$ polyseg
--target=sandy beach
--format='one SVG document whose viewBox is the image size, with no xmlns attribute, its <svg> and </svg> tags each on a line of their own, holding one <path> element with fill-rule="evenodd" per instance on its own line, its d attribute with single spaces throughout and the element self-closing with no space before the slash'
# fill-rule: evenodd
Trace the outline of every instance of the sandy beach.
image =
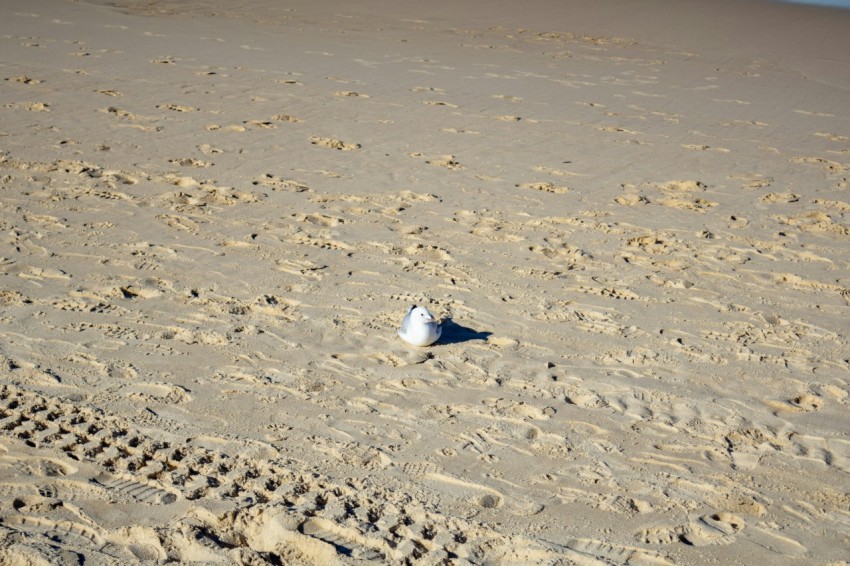
<svg viewBox="0 0 850 566">
<path fill-rule="evenodd" d="M 0 12 L 0 565 L 165 563 L 326 565 L 331 564 L 850 564 L 850 32 L 850 11 L 756 0 L 469 3 L 394 1 L 11 1 Z M 414 303 L 442 319 L 442 337 L 431 347 L 408 346 L 395 332 Z"/>
</svg>

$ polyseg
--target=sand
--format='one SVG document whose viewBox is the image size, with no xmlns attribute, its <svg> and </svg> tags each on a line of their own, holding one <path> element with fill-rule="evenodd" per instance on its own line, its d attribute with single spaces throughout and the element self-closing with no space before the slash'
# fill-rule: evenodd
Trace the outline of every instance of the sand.
<svg viewBox="0 0 850 566">
<path fill-rule="evenodd" d="M 850 41 L 848 12 L 757 1 L 511 3 L 317 2 L 86 2 L 17 0 L 0 7 L 0 564 L 127 564 L 131 563 L 340 564 L 847 564 L 850 559 Z M 421 304 L 443 320 L 443 338 L 431 348 L 409 347 L 395 333 L 410 305 Z"/>
</svg>

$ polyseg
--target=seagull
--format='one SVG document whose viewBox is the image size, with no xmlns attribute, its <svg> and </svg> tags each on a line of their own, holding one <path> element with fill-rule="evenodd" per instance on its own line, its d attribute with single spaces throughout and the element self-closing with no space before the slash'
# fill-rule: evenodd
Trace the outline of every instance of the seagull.
<svg viewBox="0 0 850 566">
<path fill-rule="evenodd" d="M 436 342 L 441 336 L 442 329 L 435 317 L 424 307 L 420 307 L 413 305 L 407 313 L 402 322 L 401 327 L 398 331 L 398 335 L 404 340 L 409 343 L 416 346 L 428 346 Z"/>
</svg>

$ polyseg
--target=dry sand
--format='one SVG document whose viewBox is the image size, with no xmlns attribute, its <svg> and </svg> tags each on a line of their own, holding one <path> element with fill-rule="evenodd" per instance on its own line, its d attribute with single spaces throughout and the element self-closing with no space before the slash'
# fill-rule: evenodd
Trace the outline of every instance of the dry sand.
<svg viewBox="0 0 850 566">
<path fill-rule="evenodd" d="M 0 564 L 261 563 L 748 564 L 847 563 L 850 545 L 850 33 L 848 12 L 754 1 L 561 3 L 299 2 L 117 2 L 119 7 L 58 0 L 16 1 L 0 7 L 0 317 Z M 431 348 L 409 348 L 395 330 L 412 303 L 423 304 L 444 320 L 443 340 Z"/>
</svg>

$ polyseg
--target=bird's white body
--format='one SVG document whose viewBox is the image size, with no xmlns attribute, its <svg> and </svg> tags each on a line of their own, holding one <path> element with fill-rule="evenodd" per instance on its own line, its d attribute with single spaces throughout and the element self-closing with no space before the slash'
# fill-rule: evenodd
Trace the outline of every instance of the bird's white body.
<svg viewBox="0 0 850 566">
<path fill-rule="evenodd" d="M 416 346 L 428 346 L 437 341 L 440 337 L 443 329 L 433 315 L 424 307 L 419 307 L 414 305 L 408 311 L 402 322 L 401 327 L 398 331 L 398 335 L 404 340 L 409 343 Z"/>
</svg>

